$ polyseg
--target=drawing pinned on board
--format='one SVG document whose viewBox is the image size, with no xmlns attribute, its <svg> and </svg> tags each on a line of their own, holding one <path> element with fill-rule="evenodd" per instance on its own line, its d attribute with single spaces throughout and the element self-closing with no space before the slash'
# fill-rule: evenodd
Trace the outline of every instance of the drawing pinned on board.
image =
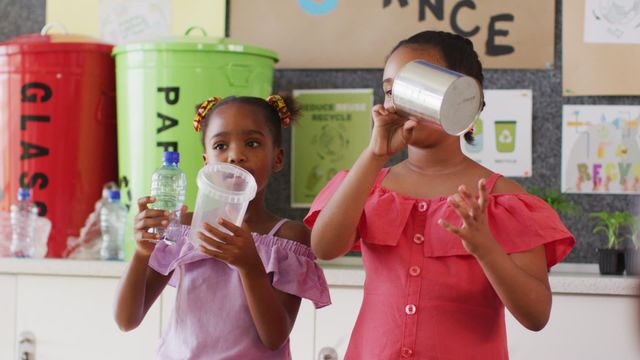
<svg viewBox="0 0 640 360">
<path fill-rule="evenodd" d="M 640 106 L 633 106 L 565 105 L 563 109 L 562 178 L 562 192 L 605 194 L 640 194 L 640 144 L 637 140 L 638 132 L 638 120 L 640 116 Z"/>
<path fill-rule="evenodd" d="M 584 27 L 584 43 L 607 43 L 630 44 L 640 44 L 640 0 L 586 0 L 585 4 Z"/>
</svg>

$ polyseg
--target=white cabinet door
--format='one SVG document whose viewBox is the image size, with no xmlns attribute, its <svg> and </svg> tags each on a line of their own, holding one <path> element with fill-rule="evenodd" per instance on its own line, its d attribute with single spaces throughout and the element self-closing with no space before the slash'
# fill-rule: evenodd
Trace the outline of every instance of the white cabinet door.
<svg viewBox="0 0 640 360">
<path fill-rule="evenodd" d="M 597 360 L 601 359 L 634 360 L 640 359 L 640 318 L 638 311 L 640 298 L 628 296 L 613 296 L 566 294 L 554 294 L 551 316 L 548 325 L 540 332 L 532 332 L 525 329 L 506 311 L 506 317 L 510 358 L 514 360 L 563 359 L 574 359 Z"/>
<path fill-rule="evenodd" d="M 113 304 L 118 280 L 111 278 L 91 278 L 52 276 L 39 276 L 19 275 L 17 279 L 17 333 L 30 330 L 36 337 L 36 356 L 37 360 L 110 359 L 153 359 L 160 328 L 160 308 L 157 304 L 152 307 L 140 327 L 132 332 L 124 333 L 119 330 L 113 318 Z"/>
<path fill-rule="evenodd" d="M 316 335 L 315 354 L 313 359 L 317 358 L 318 354 L 323 348 L 327 347 L 335 349 L 340 359 L 344 358 L 352 330 L 358 315 L 363 296 L 363 289 L 359 287 L 330 287 L 332 301 L 332 305 L 316 311 Z"/>
<path fill-rule="evenodd" d="M 16 279 L 14 275 L 0 275 L 0 298 L 0 359 L 15 359 L 14 351 L 16 347 L 15 317 Z"/>
</svg>

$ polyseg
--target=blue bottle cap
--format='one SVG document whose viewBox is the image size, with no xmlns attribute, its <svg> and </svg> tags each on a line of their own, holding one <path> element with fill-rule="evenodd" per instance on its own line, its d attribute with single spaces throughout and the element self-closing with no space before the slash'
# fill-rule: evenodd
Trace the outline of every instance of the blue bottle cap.
<svg viewBox="0 0 640 360">
<path fill-rule="evenodd" d="M 111 202 L 115 202 L 119 201 L 121 197 L 120 195 L 120 191 L 118 190 L 109 190 L 108 193 L 108 201 Z"/>
<path fill-rule="evenodd" d="M 178 164 L 180 160 L 179 152 L 167 151 L 163 153 L 163 163 L 166 164 Z"/>
<path fill-rule="evenodd" d="M 25 187 L 20 187 L 22 188 L 19 188 L 17 196 L 19 201 L 26 200 L 30 200 L 31 196 L 31 191 L 30 189 Z"/>
</svg>

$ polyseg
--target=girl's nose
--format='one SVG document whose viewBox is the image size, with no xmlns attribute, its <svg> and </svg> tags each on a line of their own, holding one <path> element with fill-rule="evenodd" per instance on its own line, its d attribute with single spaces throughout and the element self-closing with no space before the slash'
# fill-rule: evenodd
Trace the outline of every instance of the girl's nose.
<svg viewBox="0 0 640 360">
<path fill-rule="evenodd" d="M 240 164 L 245 163 L 247 159 L 246 156 L 242 150 L 240 149 L 234 148 L 236 149 L 231 149 L 228 153 L 228 162 L 232 164 Z"/>
</svg>

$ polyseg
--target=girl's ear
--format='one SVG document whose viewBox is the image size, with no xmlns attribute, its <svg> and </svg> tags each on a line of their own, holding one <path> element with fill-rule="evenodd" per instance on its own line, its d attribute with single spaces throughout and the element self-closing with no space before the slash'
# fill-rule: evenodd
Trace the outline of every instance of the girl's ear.
<svg viewBox="0 0 640 360">
<path fill-rule="evenodd" d="M 206 154 L 202 154 L 202 156 L 205 166 L 207 163 L 207 158 Z"/>
<path fill-rule="evenodd" d="M 284 166 L 284 149 L 281 147 L 276 150 L 276 151 L 274 155 L 274 160 L 272 168 L 273 173 L 274 172 L 278 172 L 282 170 Z"/>
</svg>

